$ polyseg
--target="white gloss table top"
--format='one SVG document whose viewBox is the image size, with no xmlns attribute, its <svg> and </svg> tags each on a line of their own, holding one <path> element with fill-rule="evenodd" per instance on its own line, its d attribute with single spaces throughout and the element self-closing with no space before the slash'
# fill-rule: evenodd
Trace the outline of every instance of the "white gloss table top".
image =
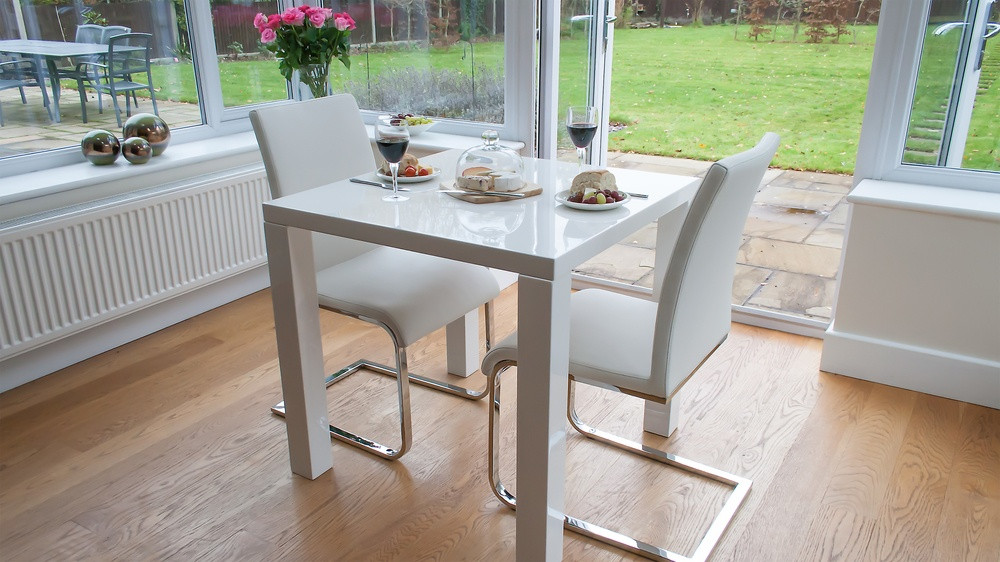
<svg viewBox="0 0 1000 562">
<path fill-rule="evenodd" d="M 621 207 L 604 211 L 574 210 L 556 203 L 554 195 L 570 186 L 577 164 L 525 158 L 525 179 L 544 188 L 541 196 L 476 204 L 436 192 L 440 183 L 452 180 L 460 151 L 452 150 L 421 159 L 421 163 L 443 169 L 441 176 L 424 184 L 407 184 L 409 201 L 384 202 L 385 189 L 343 180 L 263 204 L 269 262 L 290 463 L 294 473 L 313 479 L 333 467 L 325 389 L 310 230 L 516 272 L 518 277 L 517 489 L 516 553 L 517 561 L 561 560 L 565 469 L 565 422 L 569 335 L 570 274 L 573 267 L 591 258 L 653 221 L 659 221 L 657 279 L 662 279 L 663 265 L 699 179 L 613 168 L 620 190 L 650 194 L 648 199 L 633 198 Z M 484 498 L 490 495 L 486 473 L 482 475 Z"/>
<path fill-rule="evenodd" d="M 648 199 L 633 198 L 622 207 L 605 211 L 579 211 L 560 205 L 553 199 L 556 193 L 569 188 L 578 166 L 573 163 L 525 158 L 525 180 L 544 187 L 541 195 L 492 203 L 473 204 L 436 192 L 442 182 L 453 180 L 455 164 L 460 152 L 452 150 L 423 158 L 420 163 L 441 168 L 442 174 L 430 182 L 399 184 L 411 190 L 408 201 L 393 203 L 381 201 L 387 190 L 345 180 L 289 196 L 264 204 L 263 215 L 266 222 L 301 228 L 474 263 L 544 279 L 552 279 L 556 271 L 564 271 L 583 262 L 691 198 L 697 178 L 612 168 L 620 190 L 650 194 Z M 378 181 L 373 172 L 364 178 Z"/>
</svg>

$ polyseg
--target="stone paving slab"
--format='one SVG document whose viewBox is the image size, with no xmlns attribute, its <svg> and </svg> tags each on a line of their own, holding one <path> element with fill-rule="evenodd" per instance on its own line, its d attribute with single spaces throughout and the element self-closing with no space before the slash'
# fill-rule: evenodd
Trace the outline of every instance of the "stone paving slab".
<svg viewBox="0 0 1000 562">
<path fill-rule="evenodd" d="M 767 281 L 747 302 L 748 306 L 757 307 L 812 317 L 831 319 L 832 303 L 835 287 L 835 281 L 831 279 L 782 271 L 777 271 Z"/>
<path fill-rule="evenodd" d="M 769 269 L 812 275 L 834 279 L 839 269 L 841 249 L 824 247 L 753 237 L 740 248 L 737 259 L 738 263 L 763 267 Z"/>
</svg>

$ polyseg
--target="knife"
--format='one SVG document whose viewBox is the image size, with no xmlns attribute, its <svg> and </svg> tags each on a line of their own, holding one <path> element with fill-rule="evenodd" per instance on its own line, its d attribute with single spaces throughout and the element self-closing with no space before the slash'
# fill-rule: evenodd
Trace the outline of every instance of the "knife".
<svg viewBox="0 0 1000 562">
<path fill-rule="evenodd" d="M 384 189 L 393 190 L 392 186 L 379 182 L 367 180 L 359 178 L 350 178 L 351 182 L 380 187 Z M 398 187 L 398 191 L 410 191 L 409 188 Z"/>
<path fill-rule="evenodd" d="M 522 198 L 526 195 L 523 193 L 500 192 L 490 191 L 486 192 L 459 190 L 448 190 L 443 189 L 437 190 L 441 193 L 454 193 L 475 196 L 495 196 L 499 197 Z"/>
</svg>

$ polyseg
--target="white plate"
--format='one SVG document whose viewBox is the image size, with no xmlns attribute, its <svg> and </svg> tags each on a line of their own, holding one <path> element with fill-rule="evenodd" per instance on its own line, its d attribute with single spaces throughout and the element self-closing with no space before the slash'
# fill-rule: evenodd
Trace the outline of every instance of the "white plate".
<svg viewBox="0 0 1000 562">
<path fill-rule="evenodd" d="M 555 196 L 556 201 L 570 208 L 588 211 L 600 211 L 613 209 L 621 206 L 631 200 L 631 196 L 626 194 L 623 200 L 611 203 L 599 204 L 591 204 L 571 202 L 568 199 L 570 192 L 569 190 L 558 192 Z"/>
<path fill-rule="evenodd" d="M 402 184 L 407 183 L 418 183 L 428 181 L 440 175 L 441 170 L 438 168 L 432 168 L 432 172 L 430 174 L 423 176 L 419 176 L 409 177 L 401 175 L 398 178 L 398 183 Z M 387 174 L 383 174 L 381 170 L 376 171 L 376 176 L 380 179 L 391 183 L 392 179 L 392 176 Z"/>
<path fill-rule="evenodd" d="M 409 125 L 408 128 L 411 137 L 419 135 L 431 128 L 436 122 L 432 121 L 428 123 L 417 125 Z"/>
</svg>

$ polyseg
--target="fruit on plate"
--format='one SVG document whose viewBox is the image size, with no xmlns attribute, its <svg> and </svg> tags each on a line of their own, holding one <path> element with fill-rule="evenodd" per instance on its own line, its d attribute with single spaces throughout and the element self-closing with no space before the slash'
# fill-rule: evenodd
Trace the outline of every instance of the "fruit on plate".
<svg viewBox="0 0 1000 562">
<path fill-rule="evenodd" d="M 597 190 L 582 192 L 571 193 L 567 198 L 569 202 L 600 205 L 621 201 L 627 198 L 625 194 L 616 190 L 605 189 L 603 190 Z"/>
<path fill-rule="evenodd" d="M 399 176 L 406 177 L 425 176 L 433 173 L 433 167 L 421 165 L 416 157 L 410 153 L 406 153 L 401 160 L 399 164 Z M 388 162 L 383 162 L 380 170 L 383 175 L 390 175 L 391 173 Z M 412 175 L 407 173 L 410 168 L 414 168 Z"/>
<path fill-rule="evenodd" d="M 405 121 L 407 125 L 412 126 L 428 124 L 433 122 L 433 120 L 429 118 L 421 116 L 416 116 L 411 113 L 398 113 L 391 116 L 392 124 L 399 125 Z"/>
</svg>

